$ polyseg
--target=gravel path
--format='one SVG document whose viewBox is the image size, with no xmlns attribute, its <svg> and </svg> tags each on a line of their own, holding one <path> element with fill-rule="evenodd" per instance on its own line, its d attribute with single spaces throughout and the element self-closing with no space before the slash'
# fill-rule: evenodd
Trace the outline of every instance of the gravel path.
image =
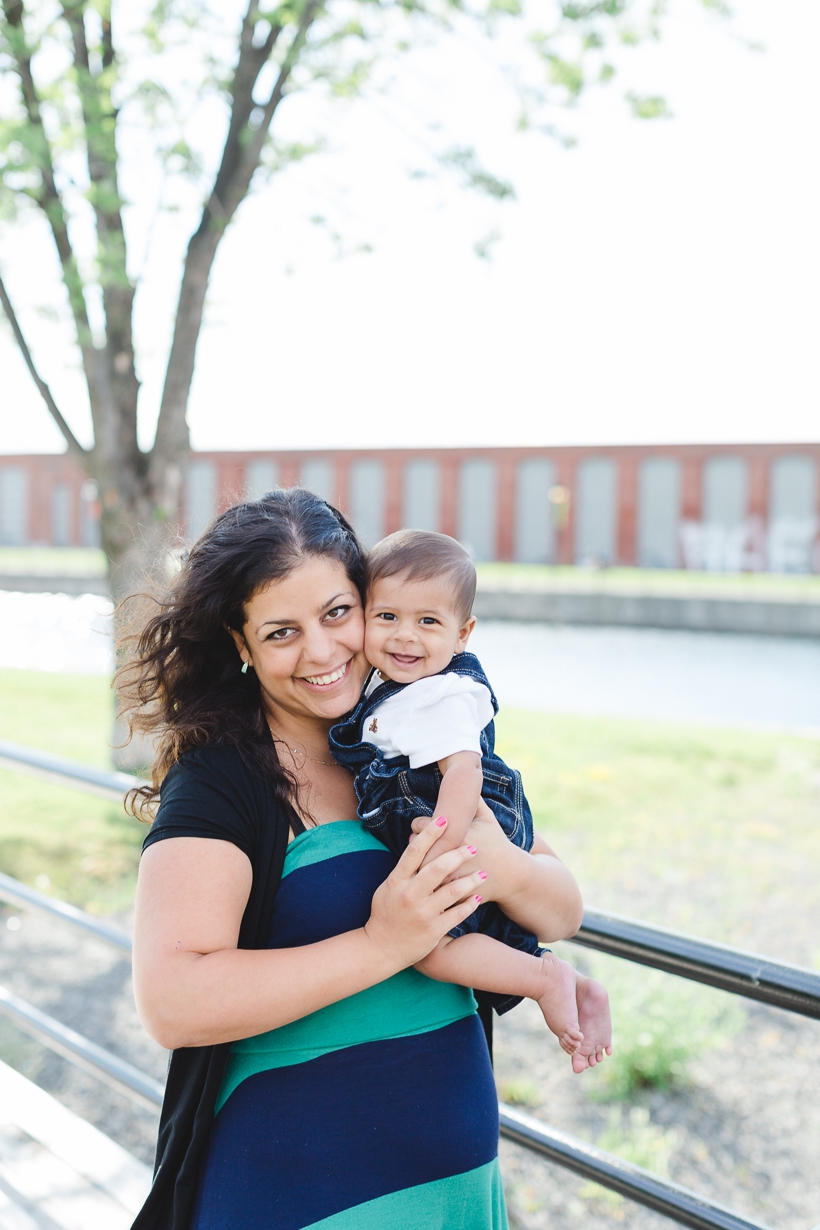
<svg viewBox="0 0 820 1230">
<path fill-rule="evenodd" d="M 724 1048 L 705 1053 L 691 1064 L 689 1083 L 676 1093 L 645 1092 L 622 1106 L 623 1122 L 628 1126 L 630 1107 L 646 1111 L 658 1137 L 671 1132 L 674 1140 L 669 1166 L 669 1178 L 778 1230 L 807 1230 L 820 1222 L 820 1173 L 816 1162 L 820 1137 L 820 1073 L 816 1061 L 820 1024 L 763 1005 L 751 1004 L 745 1030 Z M 497 1077 L 502 1093 L 509 1081 L 535 1086 L 537 1099 L 526 1111 L 587 1140 L 596 1141 L 609 1126 L 610 1106 L 592 1101 L 584 1092 L 584 1077 L 575 1079 L 547 1033 L 537 1007 L 526 1002 L 499 1022 L 495 1044 Z M 565 1230 L 582 1225 L 585 1230 L 596 1230 L 620 1222 L 634 1230 L 662 1230 L 670 1222 L 640 1207 L 605 1196 L 595 1197 L 584 1182 L 514 1145 L 502 1141 L 501 1153 L 513 1226 L 523 1230 Z"/>
<path fill-rule="evenodd" d="M 160 1081 L 164 1081 L 168 1054 L 148 1037 L 137 1019 L 131 989 L 130 963 L 109 946 L 93 939 L 81 938 L 70 929 L 33 914 L 18 914 L 6 908 L 0 915 L 0 981 L 23 998 Z M 158 1117 L 27 1037 L 6 1018 L 0 1016 L 0 1057 L 148 1164 L 153 1163 Z M 19 919 L 19 929 L 9 930 L 8 918 Z M 127 927 L 128 919 L 111 919 Z"/>
<path fill-rule="evenodd" d="M 651 1139 L 667 1146 L 670 1178 L 780 1230 L 808 1230 L 820 1223 L 820 1172 L 816 1163 L 820 1136 L 820 1071 L 816 1063 L 820 1024 L 752 1003 L 744 1030 L 721 1049 L 705 1052 L 691 1064 L 688 1083 L 674 1093 L 644 1092 L 627 1103 L 601 1104 L 587 1097 L 584 1077 L 575 1078 L 533 1004 L 525 1003 L 497 1023 L 496 1070 L 502 1094 L 510 1087 L 527 1090 L 525 1110 L 579 1136 L 597 1141 L 619 1115 L 627 1137 L 630 1123 L 648 1124 Z M 162 1081 L 167 1055 L 142 1031 L 132 1004 L 129 964 L 106 946 L 33 915 L 14 915 L 9 909 L 0 914 L 0 981 L 23 997 Z M 618 1223 L 637 1230 L 662 1230 L 672 1223 L 635 1205 L 590 1190 L 589 1185 L 518 1147 L 502 1141 L 501 1151 L 513 1230 L 600 1230 Z M 23 1035 L 0 1017 L 0 1056 L 144 1161 L 152 1162 L 157 1118 Z M 20 926 L 11 931 L 6 924 L 9 917 L 20 917 Z"/>
</svg>

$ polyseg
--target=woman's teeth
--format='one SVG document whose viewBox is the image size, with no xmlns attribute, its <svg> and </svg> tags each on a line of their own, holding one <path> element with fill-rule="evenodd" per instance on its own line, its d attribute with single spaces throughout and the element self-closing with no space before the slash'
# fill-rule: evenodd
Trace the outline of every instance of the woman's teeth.
<svg viewBox="0 0 820 1230">
<path fill-rule="evenodd" d="M 324 676 L 308 676 L 304 677 L 307 682 L 317 685 L 328 685 L 337 681 L 343 677 L 346 671 L 347 663 L 345 664 L 332 673 Z"/>
</svg>

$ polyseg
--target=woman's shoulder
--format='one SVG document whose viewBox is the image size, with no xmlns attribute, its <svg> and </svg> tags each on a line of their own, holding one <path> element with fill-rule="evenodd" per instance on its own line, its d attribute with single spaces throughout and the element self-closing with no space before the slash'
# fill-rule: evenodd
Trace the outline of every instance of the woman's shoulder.
<svg viewBox="0 0 820 1230">
<path fill-rule="evenodd" d="M 164 838 L 182 836 L 204 837 L 231 841 L 252 857 L 261 830 L 285 810 L 266 780 L 263 770 L 238 746 L 226 743 L 209 743 L 186 751 L 170 769 L 162 783 L 156 819 L 145 841 L 145 846 Z"/>
</svg>

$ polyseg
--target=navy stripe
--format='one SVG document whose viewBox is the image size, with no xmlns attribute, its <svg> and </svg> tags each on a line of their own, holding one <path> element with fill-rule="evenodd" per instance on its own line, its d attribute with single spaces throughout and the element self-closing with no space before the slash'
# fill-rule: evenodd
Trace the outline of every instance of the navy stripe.
<svg viewBox="0 0 820 1230">
<path fill-rule="evenodd" d="M 269 936 L 269 947 L 274 948 L 290 948 L 314 943 L 364 926 L 370 916 L 373 895 L 396 865 L 395 857 L 385 848 L 377 850 L 361 850 L 335 856 L 297 868 L 282 880 L 277 891 Z"/>
<path fill-rule="evenodd" d="M 302 1064 L 261 1072 L 247 1079 L 236 1089 L 215 1119 L 190 1230 L 299 1230 L 334 1214 L 389 1193 L 463 1173 L 491 1162 L 497 1156 L 498 1132 L 497 1101 L 489 1058 L 480 1021 L 473 1015 L 439 1030 L 419 1035 L 362 1044 Z"/>
</svg>

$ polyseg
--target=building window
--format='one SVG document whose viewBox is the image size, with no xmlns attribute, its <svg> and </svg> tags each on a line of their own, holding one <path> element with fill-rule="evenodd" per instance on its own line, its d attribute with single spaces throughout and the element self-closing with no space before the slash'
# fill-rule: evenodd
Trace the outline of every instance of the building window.
<svg viewBox="0 0 820 1230">
<path fill-rule="evenodd" d="M 604 457 L 593 457 L 582 461 L 578 468 L 576 509 L 575 554 L 577 564 L 607 566 L 614 562 L 616 555 L 617 482 L 615 462 L 611 459 Z"/>
<path fill-rule="evenodd" d="M 496 559 L 496 464 L 489 460 L 476 458 L 465 461 L 460 465 L 458 500 L 458 538 L 476 561 Z"/>
<path fill-rule="evenodd" d="M 214 462 L 206 460 L 189 461 L 186 474 L 186 528 L 188 541 L 194 541 L 203 533 L 215 515 L 217 503 L 217 468 Z"/>
<path fill-rule="evenodd" d="M 440 525 L 440 468 L 437 462 L 425 459 L 417 459 L 407 463 L 404 470 L 404 492 L 403 525 L 407 528 L 437 532 Z"/>
<path fill-rule="evenodd" d="M 21 546 L 27 543 L 28 511 L 28 476 L 26 470 L 21 467 L 7 466 L 0 469 L 0 544 L 11 546 Z"/>
<path fill-rule="evenodd" d="M 358 536 L 367 547 L 371 547 L 384 536 L 384 514 L 385 492 L 384 468 L 382 462 L 367 459 L 355 462 L 350 468 L 350 498 L 351 520 Z"/>
<path fill-rule="evenodd" d="M 818 528 L 817 507 L 817 477 L 815 461 L 810 457 L 798 455 L 787 455 L 776 458 L 771 467 L 770 474 L 769 518 L 767 549 L 768 567 L 772 572 L 795 573 L 808 573 L 814 568 L 813 550 Z"/>
<path fill-rule="evenodd" d="M 64 547 L 71 545 L 73 536 L 72 515 L 72 492 L 70 486 L 65 483 L 59 483 L 53 488 L 52 497 L 52 541 L 55 546 Z"/>
<path fill-rule="evenodd" d="M 555 557 L 555 532 L 554 507 L 548 495 L 555 482 L 555 465 L 546 458 L 531 458 L 521 462 L 517 469 L 516 493 L 515 560 L 524 563 L 550 563 Z"/>
<path fill-rule="evenodd" d="M 334 470 L 332 462 L 326 458 L 311 458 L 302 464 L 300 479 L 300 485 L 328 502 L 333 503 L 335 499 L 334 486 Z"/>
<path fill-rule="evenodd" d="M 638 563 L 641 567 L 660 568 L 676 568 L 679 563 L 679 548 L 681 497 L 681 465 L 674 458 L 652 457 L 641 462 L 639 473 L 638 496 Z"/>
<path fill-rule="evenodd" d="M 81 486 L 80 529 L 81 545 L 88 548 L 98 548 L 101 544 L 100 521 L 100 507 L 98 486 L 94 480 L 86 479 Z"/>
<path fill-rule="evenodd" d="M 257 500 L 277 486 L 278 476 L 278 467 L 272 459 L 259 458 L 249 462 L 246 469 L 245 497 L 250 500 Z"/>
</svg>

